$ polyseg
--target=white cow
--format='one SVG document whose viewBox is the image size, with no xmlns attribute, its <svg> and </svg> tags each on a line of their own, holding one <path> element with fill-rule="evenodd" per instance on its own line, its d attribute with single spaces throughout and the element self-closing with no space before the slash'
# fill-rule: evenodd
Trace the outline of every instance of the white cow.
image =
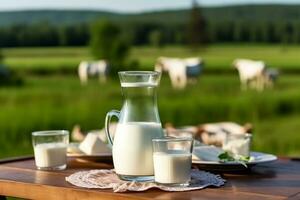
<svg viewBox="0 0 300 200">
<path fill-rule="evenodd" d="M 266 67 L 264 62 L 262 61 L 257 61 L 245 59 L 236 59 L 233 64 L 236 69 L 238 70 L 241 84 L 241 89 L 245 91 L 248 87 L 261 91 L 264 89 L 264 71 Z"/>
<path fill-rule="evenodd" d="M 201 59 L 196 57 L 194 58 L 189 58 L 183 59 L 179 58 L 175 58 L 159 57 L 155 65 L 155 71 L 164 72 L 168 72 L 169 76 L 170 77 L 172 86 L 177 89 L 182 89 L 186 86 L 188 79 L 191 80 L 195 79 L 199 76 L 202 71 L 202 64 L 203 64 Z"/>
<path fill-rule="evenodd" d="M 106 77 L 108 74 L 109 66 L 106 60 L 100 60 L 98 61 L 94 61 L 90 62 L 88 61 L 84 61 L 80 62 L 78 69 L 78 73 L 80 80 L 83 85 L 87 83 L 89 75 L 90 76 L 98 76 L 100 82 L 106 82 Z"/>
</svg>

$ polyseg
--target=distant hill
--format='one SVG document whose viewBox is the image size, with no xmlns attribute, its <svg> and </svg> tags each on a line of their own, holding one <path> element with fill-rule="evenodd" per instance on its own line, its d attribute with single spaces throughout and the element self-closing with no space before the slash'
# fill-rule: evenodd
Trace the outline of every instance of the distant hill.
<svg viewBox="0 0 300 200">
<path fill-rule="evenodd" d="M 7 25 L 24 23 L 29 24 L 43 21 L 47 21 L 50 23 L 61 25 L 62 24 L 73 24 L 83 22 L 89 22 L 101 18 L 121 22 L 130 22 L 128 21 L 140 22 L 178 23 L 186 22 L 189 10 L 172 10 L 148 12 L 135 14 L 123 14 L 111 12 L 90 10 L 38 10 L 14 11 L 0 12 L 0 26 L 7 26 Z M 237 6 L 211 7 L 206 7 L 202 8 L 203 13 L 208 21 L 220 21 L 224 20 L 229 21 L 243 20 L 256 21 L 300 21 L 300 5 L 239 5 Z"/>
</svg>

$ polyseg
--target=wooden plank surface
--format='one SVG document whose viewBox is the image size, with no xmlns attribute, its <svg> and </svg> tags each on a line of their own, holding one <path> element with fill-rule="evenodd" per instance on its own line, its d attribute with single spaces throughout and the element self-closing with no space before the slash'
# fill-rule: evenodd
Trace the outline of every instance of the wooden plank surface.
<svg viewBox="0 0 300 200">
<path fill-rule="evenodd" d="M 63 171 L 40 171 L 36 170 L 33 159 L 28 159 L 19 161 L 5 163 L 0 165 L 0 195 L 18 197 L 32 199 L 120 199 L 284 199 L 288 198 L 297 199 L 300 193 L 300 162 L 287 159 L 281 159 L 273 163 L 268 163 L 256 166 L 250 172 L 237 174 L 221 174 L 228 181 L 222 188 L 209 188 L 202 190 L 187 192 L 165 192 L 155 189 L 145 192 L 114 193 L 110 190 L 104 190 L 84 189 L 73 186 L 65 181 L 65 177 L 79 170 L 98 169 L 108 169 L 112 168 L 111 162 L 103 163 L 86 163 L 78 162 L 71 158 L 68 163 L 68 169 Z"/>
<path fill-rule="evenodd" d="M 35 158 L 31 155 L 27 155 L 29 156 L 14 157 L 5 159 L 1 159 L 0 161 L 0 165 L 1 164 L 12 162 L 21 161 Z"/>
</svg>

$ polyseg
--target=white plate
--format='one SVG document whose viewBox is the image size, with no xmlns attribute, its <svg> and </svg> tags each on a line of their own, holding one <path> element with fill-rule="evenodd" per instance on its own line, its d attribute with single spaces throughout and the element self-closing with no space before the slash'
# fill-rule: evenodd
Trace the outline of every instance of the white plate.
<svg viewBox="0 0 300 200">
<path fill-rule="evenodd" d="M 251 152 L 250 155 L 254 157 L 254 160 L 248 163 L 247 164 L 247 168 L 240 163 L 236 162 L 229 162 L 223 163 L 225 162 L 211 161 L 206 161 L 197 159 L 193 159 L 192 162 L 192 163 L 197 165 L 200 169 L 203 169 L 217 171 L 235 171 L 246 170 L 255 165 L 258 164 L 276 161 L 277 159 L 277 157 L 275 155 L 263 153 L 261 152 Z"/>
</svg>

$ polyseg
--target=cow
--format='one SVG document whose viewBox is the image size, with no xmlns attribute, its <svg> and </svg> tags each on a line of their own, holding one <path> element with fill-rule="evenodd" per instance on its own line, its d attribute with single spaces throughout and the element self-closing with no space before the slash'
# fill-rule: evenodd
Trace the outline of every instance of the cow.
<svg viewBox="0 0 300 200">
<path fill-rule="evenodd" d="M 264 88 L 264 72 L 266 68 L 265 62 L 261 61 L 257 61 L 246 59 L 237 59 L 233 61 L 233 66 L 238 70 L 241 84 L 241 88 L 242 90 L 246 90 L 249 88 L 255 89 L 261 92 Z"/>
<path fill-rule="evenodd" d="M 168 72 L 169 76 L 171 80 L 172 87 L 176 89 L 182 89 L 186 87 L 188 80 L 191 81 L 196 81 L 198 76 L 201 74 L 203 67 L 203 61 L 199 58 L 198 57 L 182 59 L 181 58 L 177 58 L 159 57 L 155 65 L 155 71 L 164 72 Z"/>
<path fill-rule="evenodd" d="M 100 60 L 96 61 L 88 62 L 90 61 L 84 61 L 80 62 L 78 69 L 78 73 L 81 84 L 83 85 L 87 84 L 89 75 L 90 76 L 98 76 L 100 82 L 104 83 L 105 81 L 106 83 L 106 78 L 108 74 L 109 70 L 109 66 L 107 61 L 103 60 Z"/>
</svg>

